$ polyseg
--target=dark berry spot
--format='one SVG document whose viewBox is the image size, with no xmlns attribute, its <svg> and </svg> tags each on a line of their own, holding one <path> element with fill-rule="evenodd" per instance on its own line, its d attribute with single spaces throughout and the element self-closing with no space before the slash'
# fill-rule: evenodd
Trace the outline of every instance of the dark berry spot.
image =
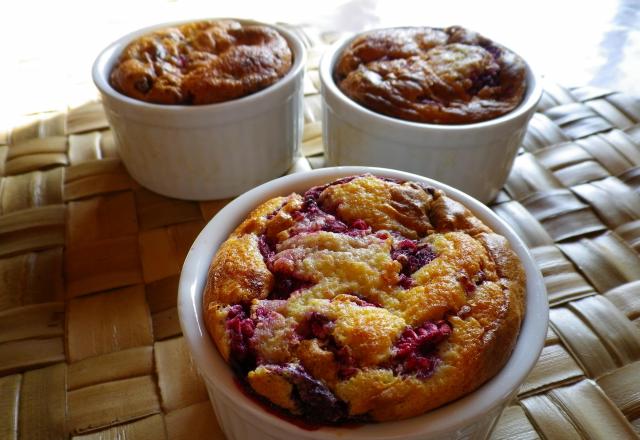
<svg viewBox="0 0 640 440">
<path fill-rule="evenodd" d="M 402 265 L 402 274 L 409 276 L 425 265 L 432 261 L 437 256 L 433 251 L 428 244 L 418 244 L 412 240 L 405 239 L 396 244 L 396 245 L 391 252 L 391 258 L 401 263 Z"/>
<path fill-rule="evenodd" d="M 152 80 L 147 76 L 143 76 L 134 82 L 134 85 L 135 89 L 142 93 L 146 93 L 151 89 L 152 85 Z"/>
<path fill-rule="evenodd" d="M 325 340 L 330 336 L 334 326 L 334 322 L 327 317 L 315 311 L 310 313 L 297 325 L 296 332 L 304 339 L 316 338 L 320 340 Z"/>
<path fill-rule="evenodd" d="M 482 283 L 486 281 L 486 275 L 484 271 L 482 270 L 480 270 L 476 275 L 475 283 L 477 287 L 478 286 L 482 284 Z"/>
<path fill-rule="evenodd" d="M 407 327 L 395 344 L 395 349 L 393 370 L 397 374 L 414 374 L 419 378 L 426 378 L 430 376 L 440 361 L 436 352 L 437 345 L 446 339 L 451 333 L 451 327 L 445 320 L 435 321 L 426 321 L 422 326 L 415 328 Z"/>
<path fill-rule="evenodd" d="M 366 230 L 370 228 L 369 227 L 367 223 L 363 220 L 362 219 L 358 219 L 354 221 L 351 226 L 356 229 L 362 230 Z"/>
<path fill-rule="evenodd" d="M 282 308 L 286 302 L 283 300 L 268 300 L 266 301 L 261 301 L 259 306 L 255 307 L 254 312 L 251 316 L 251 318 L 257 321 L 266 320 L 270 320 L 277 319 L 277 317 L 281 315 L 278 310 Z"/>
<path fill-rule="evenodd" d="M 254 368 L 256 363 L 255 354 L 250 344 L 250 338 L 254 335 L 255 324 L 248 316 L 247 307 L 237 304 L 229 308 L 225 325 L 228 337 L 230 341 L 230 358 L 232 366 L 241 373 L 245 374 Z"/>
<path fill-rule="evenodd" d="M 258 246 L 259 250 L 263 258 L 266 262 L 274 256 L 275 252 L 275 243 L 271 242 L 264 234 L 259 237 Z"/>
<path fill-rule="evenodd" d="M 302 409 L 304 414 L 312 417 L 315 422 L 335 423 L 347 418 L 347 406 L 345 402 L 337 398 L 327 386 L 322 382 L 314 378 L 305 371 L 300 365 L 290 363 L 282 366 L 276 365 L 268 366 L 268 368 L 282 375 L 294 388 L 293 397 Z"/>
<path fill-rule="evenodd" d="M 458 280 L 467 294 L 469 295 L 475 292 L 476 288 L 483 283 L 486 279 L 486 274 L 481 269 L 472 279 L 465 273 L 459 273 Z"/>
<path fill-rule="evenodd" d="M 351 229 L 343 233 L 346 235 L 352 237 L 364 237 L 367 235 L 367 231 L 356 229 Z"/>
<path fill-rule="evenodd" d="M 227 312 L 227 319 L 229 319 L 237 317 L 237 316 L 246 317 L 246 311 L 242 304 L 236 304 L 231 306 L 230 306 Z"/>
<path fill-rule="evenodd" d="M 476 289 L 476 284 L 472 282 L 466 274 L 461 274 L 458 278 L 459 281 L 466 293 L 469 294 L 473 293 Z"/>
<path fill-rule="evenodd" d="M 291 251 L 285 251 L 275 254 L 275 245 L 271 245 L 265 237 L 261 236 L 259 243 L 259 247 L 268 269 L 274 274 L 274 285 L 268 296 L 269 300 L 280 300 L 289 298 L 293 292 L 301 289 L 310 287 L 313 283 L 308 280 L 302 279 L 295 275 L 295 254 Z"/>
<path fill-rule="evenodd" d="M 303 198 L 305 204 L 309 204 L 316 203 L 316 205 L 321 193 L 329 186 L 325 185 L 323 186 L 319 186 L 313 187 L 306 191 Z"/>
<path fill-rule="evenodd" d="M 497 60 L 502 55 L 502 51 L 499 47 L 489 44 L 485 45 L 483 45 L 483 48 L 489 52 L 493 57 L 493 58 Z"/>
<path fill-rule="evenodd" d="M 409 289 L 415 285 L 415 280 L 409 276 L 403 273 L 402 272 L 399 276 L 399 285 L 404 289 Z"/>
<path fill-rule="evenodd" d="M 471 77 L 472 84 L 469 90 L 470 94 L 477 94 L 481 90 L 486 87 L 494 87 L 499 85 L 499 69 L 489 69 L 472 78 Z"/>
<path fill-rule="evenodd" d="M 311 188 L 305 192 L 304 197 L 305 202 L 312 200 L 317 202 L 322 192 L 327 188 L 331 186 L 347 183 L 353 180 L 359 176 L 349 176 L 344 178 L 338 179 L 330 183 L 324 185 L 316 186 Z"/>
<path fill-rule="evenodd" d="M 419 184 L 425 192 L 432 196 L 434 196 L 436 193 L 437 189 L 431 186 L 430 186 L 423 184 Z"/>
<path fill-rule="evenodd" d="M 334 359 L 338 366 L 338 377 L 342 380 L 348 379 L 358 372 L 356 361 L 352 354 L 351 349 L 347 346 L 339 346 L 333 337 L 332 333 L 335 326 L 334 322 L 324 315 L 317 312 L 309 312 L 306 316 L 299 324 L 296 329 L 297 334 L 304 339 L 309 339 L 316 338 L 323 349 L 333 353 Z M 366 301 L 358 300 L 364 303 Z M 370 303 L 365 304 L 370 305 Z"/>
<path fill-rule="evenodd" d="M 390 235 L 387 232 L 383 231 L 377 231 L 375 235 L 376 237 L 382 240 L 384 240 L 388 239 Z"/>
<path fill-rule="evenodd" d="M 279 273 L 276 273 L 274 287 L 268 296 L 268 299 L 273 300 L 280 300 L 289 298 L 291 294 L 299 290 L 311 287 L 312 283 Z"/>
<path fill-rule="evenodd" d="M 322 231 L 338 233 L 343 233 L 349 230 L 346 224 L 339 220 L 334 216 L 324 211 L 319 207 L 315 198 L 305 196 L 305 198 L 302 209 L 291 214 L 296 223 L 289 231 L 289 235 L 292 236 L 302 233 L 306 233 Z"/>
<path fill-rule="evenodd" d="M 327 218 L 329 217 L 324 218 L 324 224 L 321 229 L 328 232 L 343 233 L 348 229 L 344 223 L 336 219 L 332 216 L 329 216 L 334 218 Z"/>
<path fill-rule="evenodd" d="M 391 183 L 399 184 L 403 184 L 405 181 L 398 179 L 389 177 L 377 176 L 373 176 L 380 180 Z"/>
<path fill-rule="evenodd" d="M 334 355 L 335 359 L 339 366 L 338 373 L 339 379 L 345 380 L 355 375 L 358 371 L 355 360 L 352 354 L 351 350 L 348 346 L 344 346 L 334 351 Z"/>
<path fill-rule="evenodd" d="M 356 293 L 351 293 L 351 295 L 357 297 L 352 302 L 362 307 L 380 307 L 382 306 L 378 303 L 360 294 Z"/>
</svg>

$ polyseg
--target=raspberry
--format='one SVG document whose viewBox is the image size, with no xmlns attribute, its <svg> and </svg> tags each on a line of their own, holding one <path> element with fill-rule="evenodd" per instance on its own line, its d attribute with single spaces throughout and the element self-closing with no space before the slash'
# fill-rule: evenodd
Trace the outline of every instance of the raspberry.
<svg viewBox="0 0 640 440">
<path fill-rule="evenodd" d="M 399 283 L 405 289 L 412 287 L 414 283 L 410 276 L 419 269 L 430 262 L 438 256 L 435 253 L 428 244 L 417 244 L 414 240 L 405 239 L 397 243 L 391 252 L 391 258 L 401 263 L 402 267 Z"/>
<path fill-rule="evenodd" d="M 426 321 L 422 326 L 415 328 L 407 327 L 404 331 L 395 345 L 395 353 L 393 361 L 395 362 L 394 371 L 399 374 L 414 374 L 419 378 L 426 378 L 430 376 L 440 361 L 436 354 L 437 345 L 446 339 L 451 333 L 451 327 L 445 320 L 435 321 Z"/>
<path fill-rule="evenodd" d="M 255 323 L 248 317 L 248 313 L 242 305 L 238 304 L 230 307 L 227 314 L 227 319 L 225 325 L 230 342 L 230 355 L 233 366 L 241 371 L 248 371 L 254 368 L 255 362 L 255 355 L 250 345 L 250 338 L 254 335 Z"/>
<path fill-rule="evenodd" d="M 316 338 L 320 340 L 326 340 L 330 335 L 335 324 L 327 317 L 315 311 L 309 313 L 303 321 L 298 324 L 296 331 L 302 338 L 307 339 Z"/>
<path fill-rule="evenodd" d="M 335 423 L 344 420 L 348 415 L 346 403 L 335 396 L 329 388 L 320 381 L 312 377 L 300 364 L 289 363 L 284 365 L 270 365 L 265 367 L 270 370 L 278 373 L 294 386 L 294 390 L 292 396 L 303 410 L 303 414 L 312 417 L 314 422 Z"/>
</svg>

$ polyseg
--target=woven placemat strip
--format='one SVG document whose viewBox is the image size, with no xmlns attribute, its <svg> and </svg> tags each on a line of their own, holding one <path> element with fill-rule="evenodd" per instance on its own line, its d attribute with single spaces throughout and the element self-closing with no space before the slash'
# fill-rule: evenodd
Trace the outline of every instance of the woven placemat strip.
<svg viewBox="0 0 640 440">
<path fill-rule="evenodd" d="M 177 319 L 176 292 L 182 262 L 196 234 L 229 200 L 200 202 L 173 200 L 153 193 L 134 182 L 119 159 L 113 136 L 98 101 L 65 112 L 33 115 L 23 124 L 0 133 L 0 439 L 168 439 L 223 438 L 203 385 L 185 347 Z M 530 248 L 543 275 L 552 309 L 550 326 L 541 358 L 493 432 L 493 439 L 636 439 L 640 430 L 640 230 L 640 101 L 624 94 L 590 87 L 569 89 L 548 82 L 508 181 L 491 208 L 514 228 Z M 309 50 L 308 74 L 305 83 L 305 127 L 301 148 L 313 167 L 323 166 L 320 87 L 317 66 L 325 41 L 313 29 L 292 27 L 303 36 Z"/>
</svg>

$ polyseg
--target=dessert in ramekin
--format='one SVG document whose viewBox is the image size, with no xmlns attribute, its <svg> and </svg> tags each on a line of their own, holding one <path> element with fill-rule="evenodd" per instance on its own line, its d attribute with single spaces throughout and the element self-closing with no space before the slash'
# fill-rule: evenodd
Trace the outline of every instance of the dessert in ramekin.
<svg viewBox="0 0 640 440">
<path fill-rule="evenodd" d="M 284 76 L 291 69 L 292 59 L 291 50 L 286 40 L 277 30 L 267 26 L 255 24 L 242 24 L 233 20 L 205 20 L 166 28 L 141 36 L 127 45 L 110 73 L 110 84 L 121 93 L 133 98 L 158 104 L 200 105 L 228 101 L 252 94 L 273 84 Z"/>
<path fill-rule="evenodd" d="M 370 31 L 336 43 L 324 54 L 320 67 L 323 101 L 324 141 L 327 165 L 367 165 L 392 167 L 429 176 L 461 189 L 484 202 L 492 200 L 505 182 L 529 120 L 541 95 L 541 87 L 529 66 L 512 51 L 488 39 L 459 27 L 444 28 L 395 28 Z"/>
<path fill-rule="evenodd" d="M 303 94 L 302 83 L 306 55 L 303 45 L 297 36 L 283 28 L 247 20 L 220 19 L 158 25 L 131 33 L 106 48 L 98 57 L 93 67 L 93 79 L 101 93 L 106 114 L 114 133 L 120 156 L 131 175 L 144 186 L 163 195 L 194 200 L 216 199 L 234 196 L 270 179 L 283 175 L 291 167 L 302 134 L 303 114 Z"/>
<path fill-rule="evenodd" d="M 465 194 L 432 180 L 398 171 L 359 167 L 343 167 L 291 175 L 265 184 L 239 197 L 217 215 L 196 240 L 184 266 L 180 284 L 179 309 L 182 329 L 195 361 L 204 378 L 225 433 L 232 439 L 269 438 L 279 439 L 396 438 L 483 438 L 534 364 L 545 340 L 548 308 L 542 278 L 521 240 L 491 211 Z M 345 383 L 376 367 L 363 367 L 363 363 L 379 361 L 387 353 L 391 380 L 404 380 L 410 376 L 411 388 L 435 378 L 448 369 L 447 349 L 455 339 L 456 325 L 473 309 L 485 311 L 469 322 L 490 322 L 488 303 L 476 307 L 467 300 L 495 282 L 514 290 L 511 305 L 502 303 L 503 316 L 511 322 L 500 332 L 486 332 L 487 352 L 470 363 L 491 359 L 480 372 L 469 370 L 455 391 L 446 386 L 423 401 L 417 388 L 387 407 L 394 397 L 366 387 L 376 385 L 375 380 L 354 388 L 349 404 L 364 404 L 352 417 L 341 418 L 331 411 L 322 413 L 320 403 L 306 419 L 324 423 L 356 419 L 363 423 L 353 426 L 316 426 L 314 431 L 286 421 L 247 395 L 224 358 L 240 360 L 240 369 L 251 355 L 271 360 L 254 370 L 252 387 L 269 400 L 294 412 L 304 412 L 295 396 L 327 403 L 332 379 Z M 223 302 L 257 289 L 281 295 L 298 304 L 291 309 L 301 318 L 292 328 L 296 339 L 310 350 L 299 351 L 310 355 L 305 365 L 296 365 L 280 350 L 285 346 L 272 342 L 242 358 L 243 338 L 249 334 L 273 342 L 287 333 L 285 324 L 278 332 L 258 320 L 282 316 L 283 299 L 254 302 L 253 310 L 240 303 L 218 307 Z M 382 194 L 384 189 L 393 191 L 394 221 L 389 221 L 389 204 L 360 218 L 351 217 L 343 207 L 352 190 L 368 198 Z M 267 264 L 273 269 L 300 274 L 296 268 L 315 268 L 314 273 L 327 269 L 326 280 L 355 276 L 359 281 L 342 287 L 332 281 L 330 289 L 319 289 L 313 280 L 295 280 L 284 277 L 269 281 Z M 439 312 L 421 303 L 422 294 L 408 295 L 413 287 L 420 287 L 426 273 L 437 278 L 449 270 L 455 273 L 447 288 L 444 276 L 434 294 L 441 297 Z M 311 193 L 301 201 L 302 218 L 289 209 L 297 203 L 295 195 L 276 213 L 282 198 L 266 206 L 263 202 L 345 177 L 369 173 L 379 177 L 362 177 Z M 369 271 L 346 253 L 330 256 L 331 252 L 341 252 L 365 239 L 372 242 L 356 248 L 386 268 Z M 306 247 L 272 249 L 267 235 L 261 240 L 251 233 L 262 229 L 271 219 L 271 232 L 285 242 L 305 240 Z M 515 347 L 511 352 L 522 310 L 517 299 L 521 276 L 519 258 L 526 273 L 526 314 Z M 470 261 L 481 254 L 487 257 L 484 275 L 469 266 L 456 269 L 453 254 Z M 358 344 L 358 328 L 385 328 L 367 346 Z M 415 213 L 431 201 L 440 214 L 433 212 L 435 221 L 415 222 Z M 313 204 L 316 195 L 343 219 L 316 211 Z M 423 414 L 410 417 L 440 405 L 476 387 L 497 372 L 491 380 L 463 397 Z M 446 241 L 459 239 L 471 246 L 459 254 Z M 387 292 L 361 288 L 379 283 L 395 286 Z M 411 312 L 390 316 L 389 310 L 399 311 L 399 298 Z M 330 345 L 343 343 L 352 340 L 350 353 Z M 326 293 L 315 298 L 300 294 L 315 289 Z M 494 237 L 489 252 L 479 237 Z M 221 350 L 221 356 L 208 334 L 207 322 Z M 495 294 L 501 296 L 506 291 L 496 285 Z M 507 239 L 498 241 L 491 230 Z M 399 180 L 418 184 L 390 184 Z M 219 292 L 210 283 L 220 281 Z M 461 302 L 457 307 L 450 301 L 455 297 Z M 257 321 L 249 326 L 252 311 Z M 319 257 L 298 259 L 301 254 Z M 210 272 L 211 259 L 219 252 Z M 305 308 L 314 305 L 318 314 Z M 362 193 L 358 189 L 362 184 L 368 188 Z M 363 200 L 351 206 L 368 205 Z M 379 402 L 369 399 L 378 393 Z M 445 310 L 446 321 L 438 314 Z"/>
<path fill-rule="evenodd" d="M 204 317 L 209 331 L 220 352 L 247 388 L 268 403 L 312 423 L 329 424 L 333 423 L 398 420 L 418 415 L 458 398 L 481 385 L 503 367 L 515 343 L 524 311 L 524 270 L 505 238 L 493 232 L 468 210 L 436 188 L 366 174 L 346 177 L 297 193 L 268 200 L 253 210 L 218 250 L 212 262 L 204 295 Z"/>
<path fill-rule="evenodd" d="M 349 97 L 365 107 L 382 114 L 409 121 L 442 124 L 463 124 L 492 119 L 512 111 L 522 100 L 526 86 L 524 61 L 508 49 L 476 33 L 457 26 L 442 29 L 425 27 L 381 29 L 362 34 L 353 40 L 340 54 L 335 67 L 334 78 L 340 89 Z"/>
</svg>

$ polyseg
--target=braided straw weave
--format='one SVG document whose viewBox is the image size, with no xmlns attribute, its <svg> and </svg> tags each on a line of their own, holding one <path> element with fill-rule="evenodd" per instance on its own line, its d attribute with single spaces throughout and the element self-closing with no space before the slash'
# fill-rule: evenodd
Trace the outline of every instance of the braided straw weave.
<svg viewBox="0 0 640 440">
<path fill-rule="evenodd" d="M 147 191 L 130 178 L 119 159 L 100 103 L 92 102 L 62 113 L 36 115 L 36 120 L 0 134 L 0 439 L 223 439 L 203 385 L 189 357 L 177 322 L 176 295 L 180 266 L 195 236 L 226 201 L 192 202 L 170 199 Z M 625 95 L 589 88 L 568 89 L 549 84 L 510 176 L 492 208 L 520 234 L 532 251 L 545 278 L 552 310 L 550 327 L 540 360 L 493 432 L 494 439 L 638 439 L 640 420 L 640 102 Z M 306 105 L 303 150 L 315 167 L 323 164 L 317 65 L 321 50 L 306 33 L 302 33 L 310 47 L 309 70 L 305 85 Z"/>
</svg>

